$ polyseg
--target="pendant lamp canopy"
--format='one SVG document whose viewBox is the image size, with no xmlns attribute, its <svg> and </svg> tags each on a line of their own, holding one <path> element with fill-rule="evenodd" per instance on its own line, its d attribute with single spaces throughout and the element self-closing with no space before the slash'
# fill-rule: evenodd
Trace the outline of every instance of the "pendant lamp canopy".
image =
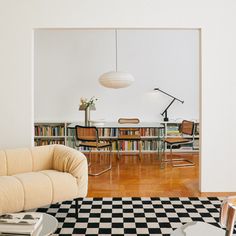
<svg viewBox="0 0 236 236">
<path fill-rule="evenodd" d="M 103 74 L 99 77 L 99 81 L 101 85 L 105 87 L 110 88 L 116 89 L 123 88 L 130 86 L 135 80 L 133 76 L 129 73 L 127 72 L 117 71 L 117 60 L 118 56 L 117 47 L 117 30 L 115 30 L 115 39 L 116 57 L 116 71 L 113 71 L 107 72 Z"/>
</svg>

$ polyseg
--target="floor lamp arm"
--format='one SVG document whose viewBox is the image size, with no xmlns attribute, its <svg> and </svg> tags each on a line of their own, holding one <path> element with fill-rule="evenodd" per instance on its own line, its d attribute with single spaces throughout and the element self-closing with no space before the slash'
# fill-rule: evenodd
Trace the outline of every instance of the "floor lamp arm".
<svg viewBox="0 0 236 236">
<path fill-rule="evenodd" d="M 164 114 L 164 121 L 168 121 L 169 120 L 168 117 L 167 112 L 169 108 L 174 102 L 176 100 L 182 103 L 184 103 L 184 101 L 177 98 L 173 96 L 168 93 L 167 93 L 164 91 L 158 88 L 154 88 L 154 90 L 159 91 L 163 93 L 172 98 L 173 98 L 172 100 L 166 108 L 161 114 L 163 116 Z"/>
<path fill-rule="evenodd" d="M 168 117 L 167 113 L 168 109 L 173 103 L 176 99 L 177 98 L 173 98 L 173 99 L 163 112 L 161 114 L 162 116 L 165 115 L 164 120 L 164 121 L 168 121 L 169 120 Z"/>
</svg>

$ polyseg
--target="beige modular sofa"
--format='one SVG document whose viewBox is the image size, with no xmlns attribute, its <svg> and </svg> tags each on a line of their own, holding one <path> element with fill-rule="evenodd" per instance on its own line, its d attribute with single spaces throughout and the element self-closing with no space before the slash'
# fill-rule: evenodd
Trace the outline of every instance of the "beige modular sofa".
<svg viewBox="0 0 236 236">
<path fill-rule="evenodd" d="M 86 197 L 88 184 L 88 170 L 86 157 L 80 152 L 68 147 L 61 145 L 50 145 L 31 148 L 27 148 L 7 150 L 0 150 L 0 213 L 17 212 L 31 209 L 62 201 L 76 199 L 76 216 L 78 216 L 78 197 Z"/>
</svg>

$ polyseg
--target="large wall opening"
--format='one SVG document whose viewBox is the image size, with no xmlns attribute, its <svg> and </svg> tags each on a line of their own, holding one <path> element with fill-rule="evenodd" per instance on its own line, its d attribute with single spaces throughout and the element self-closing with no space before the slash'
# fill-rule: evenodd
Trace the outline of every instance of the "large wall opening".
<svg viewBox="0 0 236 236">
<path fill-rule="evenodd" d="M 170 102 L 171 98 L 153 90 L 157 87 L 181 99 L 184 103 L 175 102 L 168 111 L 170 122 L 177 123 L 185 119 L 194 121 L 200 124 L 200 29 L 117 29 L 117 60 L 118 70 L 127 71 L 133 74 L 136 81 L 129 87 L 117 90 L 104 88 L 98 82 L 99 76 L 105 72 L 114 70 L 116 63 L 115 40 L 115 29 L 36 29 L 34 36 L 34 121 L 38 124 L 67 124 L 84 120 L 84 113 L 79 111 L 80 99 L 94 97 L 98 98 L 95 111 L 91 113 L 92 120 L 117 121 L 119 117 L 139 117 L 141 121 L 163 122 L 162 112 Z M 186 176 L 191 175 L 190 192 L 186 191 L 184 195 L 199 194 L 200 172 L 199 152 L 191 153 L 193 159 L 197 160 L 197 165 L 191 169 L 185 170 L 185 176 L 181 181 L 186 183 Z M 146 162 L 142 164 L 136 163 L 139 168 L 149 168 L 159 162 L 153 159 L 152 154 L 146 153 Z M 169 173 L 172 178 L 166 178 L 166 182 L 172 183 L 173 179 L 179 178 L 181 170 L 168 171 L 162 173 L 158 178 L 163 179 Z M 177 194 L 186 187 L 180 184 Z M 108 179 L 107 186 L 115 175 L 111 174 Z M 98 196 L 95 190 L 92 196 Z M 40 144 L 48 144 L 47 140 Z M 105 184 L 99 185 L 99 181 L 96 185 L 101 187 Z M 110 191 L 110 196 L 115 193 Z M 158 193 L 163 196 L 164 192 Z M 171 194 L 167 191 L 166 196 Z M 142 188 L 141 181 L 139 188 Z M 150 193 L 153 197 L 155 194 Z"/>
</svg>

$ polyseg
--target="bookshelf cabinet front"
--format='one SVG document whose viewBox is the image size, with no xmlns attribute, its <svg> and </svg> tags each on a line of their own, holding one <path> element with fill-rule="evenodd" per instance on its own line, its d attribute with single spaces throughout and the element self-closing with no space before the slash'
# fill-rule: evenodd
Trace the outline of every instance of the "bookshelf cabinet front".
<svg viewBox="0 0 236 236">
<path fill-rule="evenodd" d="M 53 144 L 62 144 L 70 147 L 75 148 L 75 130 L 67 127 L 70 124 L 74 122 L 37 122 L 34 126 L 34 145 L 37 146 Z M 142 152 L 156 152 L 162 148 L 163 142 L 162 143 L 163 138 L 178 137 L 181 135 L 179 131 L 180 126 L 181 122 L 163 122 L 164 129 L 152 128 L 141 128 L 140 131 L 142 138 Z M 115 153 L 118 149 L 117 141 L 118 132 L 118 128 L 107 128 L 99 127 L 98 130 L 100 139 L 105 141 L 106 140 L 112 140 L 112 149 Z M 193 144 L 190 144 L 179 147 L 175 147 L 173 151 L 176 152 L 191 152 L 199 150 L 199 123 L 195 122 L 194 140 Z M 138 145 L 137 141 L 121 141 L 119 148 L 121 152 L 138 152 Z M 167 144 L 164 149 L 168 152 L 170 150 Z M 81 149 L 81 151 L 86 151 L 88 150 Z M 191 137 L 185 137 L 188 138 L 193 138 Z"/>
<path fill-rule="evenodd" d="M 140 131 L 142 138 L 142 148 L 143 152 L 157 152 L 158 149 L 161 149 L 161 140 L 164 136 L 164 130 L 161 130 L 157 128 L 141 128 Z M 105 140 L 103 141 L 111 140 L 112 142 L 112 151 L 117 152 L 118 148 L 117 138 L 118 134 L 118 128 L 107 128 L 99 127 L 98 130 L 100 140 Z M 139 151 L 138 146 L 139 145 L 137 141 L 120 141 L 119 150 L 122 152 L 137 152 Z M 67 145 L 71 147 L 75 148 L 74 142 L 75 143 L 76 142 L 75 137 L 75 133 L 74 129 L 68 129 L 67 134 L 68 134 L 67 139 Z M 81 147 L 80 151 L 87 151 Z"/>
<path fill-rule="evenodd" d="M 58 122 L 38 122 L 40 123 L 35 123 L 34 128 L 34 145 L 37 146 L 47 145 L 54 144 L 61 144 L 65 145 L 66 143 L 66 123 Z"/>
</svg>

